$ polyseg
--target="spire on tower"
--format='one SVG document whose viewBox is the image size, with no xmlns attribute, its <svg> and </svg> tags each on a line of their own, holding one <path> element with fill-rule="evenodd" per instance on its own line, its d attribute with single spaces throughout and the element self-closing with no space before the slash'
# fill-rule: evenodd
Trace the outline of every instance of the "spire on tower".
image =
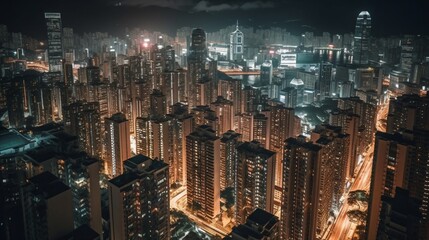
<svg viewBox="0 0 429 240">
<path fill-rule="evenodd" d="M 238 21 L 238 19 L 236 25 L 236 29 L 237 31 L 239 27 L 237 26 L 239 26 Z"/>
</svg>

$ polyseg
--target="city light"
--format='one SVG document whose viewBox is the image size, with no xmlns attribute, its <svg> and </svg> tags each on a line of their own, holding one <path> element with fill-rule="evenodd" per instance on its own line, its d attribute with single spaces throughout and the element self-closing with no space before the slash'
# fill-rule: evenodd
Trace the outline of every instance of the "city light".
<svg viewBox="0 0 429 240">
<path fill-rule="evenodd" d="M 427 91 L 429 80 L 429 18 L 410 2 L 404 5 L 388 3 L 352 4 L 337 0 L 330 3 L 312 0 L 292 3 L 285 1 L 190 0 L 186 1 L 118 1 L 114 3 L 85 1 L 66 4 L 62 1 L 39 1 L 36 8 L 22 1 L 0 4 L 3 11 L 0 17 L 0 200 L 0 239 L 182 239 L 308 239 L 331 240 L 428 239 L 429 213 L 429 148 L 429 97 Z M 322 14 L 336 9 L 342 9 L 334 14 Z M 400 13 L 401 21 L 391 22 Z"/>
</svg>

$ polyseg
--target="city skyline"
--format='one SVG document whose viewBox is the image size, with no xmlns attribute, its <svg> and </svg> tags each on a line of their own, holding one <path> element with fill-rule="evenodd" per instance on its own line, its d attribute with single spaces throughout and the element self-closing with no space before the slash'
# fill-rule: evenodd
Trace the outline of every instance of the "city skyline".
<svg viewBox="0 0 429 240">
<path fill-rule="evenodd" d="M 292 240 L 307 239 L 328 240 L 429 239 L 429 46 L 429 35 L 412 34 L 384 35 L 379 20 L 393 13 L 383 14 L 379 10 L 388 11 L 395 4 L 343 3 L 338 1 L 198 0 L 97 0 L 86 3 L 78 0 L 74 2 L 40 2 L 27 16 L 41 15 L 44 25 L 38 26 L 38 17 L 24 23 L 42 34 L 39 40 L 29 36 L 29 32 L 15 32 L 15 24 L 0 24 L 0 239 L 97 240 L 144 240 L 148 239 L 173 240 Z M 404 14 L 389 22 L 400 32 L 404 29 L 416 29 L 408 21 L 416 19 Z M 127 28 L 121 22 L 121 12 L 129 13 L 127 18 L 150 28 Z M 281 28 L 285 23 L 306 25 L 303 31 Z M 143 22 L 134 16 L 141 10 L 151 11 Z M 297 9 L 295 16 L 304 14 L 309 17 L 286 19 L 282 17 Z M 328 27 L 322 32 L 310 25 L 313 20 Z M 188 21 L 186 16 L 193 16 L 188 27 L 176 27 Z M 403 12 L 419 6 L 406 3 Z M 168 36 L 163 23 L 176 32 Z M 94 27 L 98 30 L 82 33 L 82 29 Z M 412 13 L 423 19 L 422 9 Z M 337 34 L 337 26 L 348 31 Z M 116 37 L 114 28 L 121 31 Z"/>
<path fill-rule="evenodd" d="M 409 1 L 399 4 L 391 4 L 386 0 L 374 2 L 370 1 L 348 1 L 332 0 L 327 2 L 312 0 L 301 1 L 265 0 L 246 1 L 238 0 L 231 1 L 217 0 L 189 0 L 171 1 L 125 0 L 121 1 L 115 0 L 106 1 L 96 0 L 88 1 L 80 0 L 69 2 L 61 1 L 34 1 L 21 0 L 4 2 L 5 9 L 20 9 L 20 11 L 6 11 L 0 18 L 0 22 L 9 26 L 14 31 L 22 32 L 36 38 L 44 39 L 44 33 L 36 30 L 44 26 L 43 12 L 61 12 L 63 16 L 63 26 L 74 28 L 79 33 L 101 31 L 117 36 L 123 36 L 125 27 L 131 28 L 138 27 L 144 29 L 161 31 L 173 36 L 178 28 L 189 26 L 194 27 L 201 27 L 211 32 L 233 24 L 238 20 L 242 26 L 258 28 L 267 28 L 271 26 L 284 28 L 296 35 L 307 31 L 339 33 L 354 33 L 355 15 L 365 10 L 370 12 L 373 18 L 373 24 L 374 36 L 387 36 L 401 34 L 429 34 L 428 30 L 424 27 L 429 21 L 429 17 L 423 12 L 424 6 L 416 0 Z M 28 27 L 29 20 L 37 28 Z M 77 12 L 79 17 L 74 17 Z"/>
</svg>

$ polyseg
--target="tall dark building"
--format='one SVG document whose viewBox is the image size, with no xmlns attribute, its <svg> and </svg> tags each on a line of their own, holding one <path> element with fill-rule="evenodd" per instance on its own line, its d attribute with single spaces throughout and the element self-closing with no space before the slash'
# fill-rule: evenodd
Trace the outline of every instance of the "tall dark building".
<svg viewBox="0 0 429 240">
<path fill-rule="evenodd" d="M 233 187 L 236 180 L 236 169 L 235 171 L 236 164 L 236 160 L 237 152 L 236 148 L 239 143 L 241 138 L 240 134 L 234 131 L 230 130 L 223 134 L 220 140 L 220 190 L 224 190 L 229 187 Z"/>
<path fill-rule="evenodd" d="M 205 124 L 197 128 L 186 137 L 186 165 L 187 177 L 187 201 L 188 207 L 198 211 L 198 216 L 207 219 L 212 219 L 220 213 L 220 139 L 216 135 L 215 131 Z"/>
<path fill-rule="evenodd" d="M 323 100 L 326 98 L 330 97 L 331 88 L 332 74 L 332 70 L 333 66 L 331 63 L 327 62 L 323 62 L 320 64 L 319 75 L 319 82 L 317 83 L 318 97 L 319 100 Z"/>
<path fill-rule="evenodd" d="M 24 100 L 25 102 L 24 95 L 24 80 L 21 78 L 15 78 L 11 80 L 7 93 L 6 91 L 6 100 L 8 113 L 9 123 L 9 127 L 14 128 L 20 128 L 24 126 Z"/>
<path fill-rule="evenodd" d="M 45 13 L 45 18 L 47 26 L 48 44 L 48 52 L 49 72 L 61 72 L 62 68 L 63 50 L 62 26 L 61 15 L 60 13 Z"/>
<path fill-rule="evenodd" d="M 358 16 L 356 23 L 354 39 L 353 56 L 353 64 L 368 64 L 369 56 L 370 39 L 371 29 L 371 17 L 368 11 L 361 11 Z"/>
<path fill-rule="evenodd" d="M 197 83 L 202 83 L 206 75 L 205 66 L 205 62 L 207 57 L 206 34 L 204 30 L 199 28 L 197 28 L 192 31 L 191 38 L 191 43 L 189 51 L 188 60 L 188 91 L 187 95 L 190 108 L 197 106 L 197 102 L 201 97 L 196 94 Z"/>
<path fill-rule="evenodd" d="M 59 239 L 73 231 L 73 218 L 72 195 L 71 189 L 59 179 L 49 172 L 44 172 L 30 179 L 28 183 L 23 187 L 22 194 L 22 198 L 24 217 L 24 226 L 26 238 L 28 240 L 45 239 L 52 240 Z"/>
<path fill-rule="evenodd" d="M 340 161 L 334 154 L 337 149 L 334 141 L 321 137 L 316 143 L 306 142 L 304 138 L 301 136 L 297 138 L 290 138 L 285 141 L 284 159 L 283 168 L 283 186 L 281 218 L 281 232 L 284 239 L 320 239 L 325 231 L 329 226 L 330 213 L 334 202 L 335 191 L 334 186 L 336 185 L 334 169 L 335 161 Z"/>
<path fill-rule="evenodd" d="M 382 198 L 382 204 L 380 216 L 380 221 L 377 234 L 377 239 L 420 239 L 419 223 L 421 215 L 419 211 L 419 205 L 417 199 L 410 197 L 408 191 L 397 187 L 395 197 L 390 197 L 386 196 Z"/>
<path fill-rule="evenodd" d="M 148 239 L 153 239 L 166 240 L 170 239 L 169 192 L 169 186 L 168 182 L 169 176 L 168 165 L 160 160 L 153 160 L 146 156 L 139 154 L 125 161 L 124 166 L 126 172 L 114 178 L 108 182 L 109 188 L 110 232 L 110 239 L 114 240 L 125 239 L 137 239 L 141 240 Z"/>
<path fill-rule="evenodd" d="M 279 222 L 278 218 L 274 215 L 264 210 L 257 208 L 248 216 L 245 223 L 237 226 L 233 228 L 231 232 L 224 240 L 280 240 L 279 226 Z"/>
<path fill-rule="evenodd" d="M 236 200 L 236 222 L 240 223 L 244 223 L 249 214 L 257 208 L 261 208 L 269 212 L 274 212 L 274 198 L 275 162 L 276 161 L 275 157 L 276 153 L 263 148 L 259 142 L 253 141 L 251 142 L 244 142 L 237 147 L 236 174 L 235 192 Z"/>
</svg>

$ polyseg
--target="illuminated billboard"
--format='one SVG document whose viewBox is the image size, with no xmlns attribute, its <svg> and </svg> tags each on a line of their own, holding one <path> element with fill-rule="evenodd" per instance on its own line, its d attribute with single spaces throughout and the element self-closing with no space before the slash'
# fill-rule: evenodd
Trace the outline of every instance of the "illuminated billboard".
<svg viewBox="0 0 429 240">
<path fill-rule="evenodd" d="M 296 62 L 297 58 L 296 53 L 282 53 L 281 55 L 280 66 L 283 66 L 296 67 Z"/>
</svg>

